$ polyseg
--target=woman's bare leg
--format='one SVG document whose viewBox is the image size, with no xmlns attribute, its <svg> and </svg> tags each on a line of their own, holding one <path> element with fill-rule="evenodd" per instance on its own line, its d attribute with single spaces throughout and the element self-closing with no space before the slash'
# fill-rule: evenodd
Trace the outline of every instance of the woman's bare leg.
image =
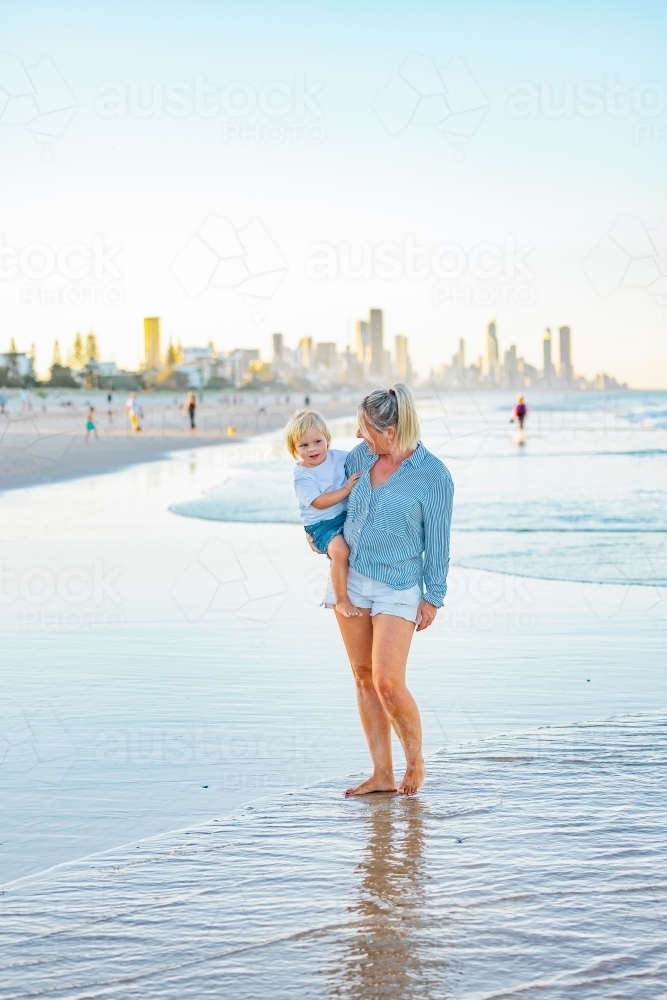
<svg viewBox="0 0 667 1000">
<path fill-rule="evenodd" d="M 373 653 L 374 631 L 369 609 L 361 609 L 361 616 L 349 618 L 337 613 L 337 620 L 350 662 L 355 679 L 359 712 L 373 766 L 372 776 L 357 786 L 346 791 L 346 796 L 367 794 L 371 792 L 396 791 L 396 783 L 393 772 L 391 749 L 391 723 L 383 707 L 373 682 Z"/>
<path fill-rule="evenodd" d="M 419 710 L 405 683 L 406 664 L 412 638 L 415 628 L 414 624 L 396 616 L 385 614 L 378 614 L 372 618 L 373 633 L 372 654 L 372 672 L 374 687 L 404 750 L 407 765 L 404 777 L 398 788 L 399 794 L 416 795 L 424 781 L 425 773 L 422 751 L 422 734 Z"/>
</svg>

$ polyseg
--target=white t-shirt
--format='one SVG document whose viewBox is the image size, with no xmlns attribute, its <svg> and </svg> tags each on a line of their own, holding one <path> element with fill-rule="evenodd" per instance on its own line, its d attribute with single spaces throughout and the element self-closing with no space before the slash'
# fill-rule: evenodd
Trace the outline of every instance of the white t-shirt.
<svg viewBox="0 0 667 1000">
<path fill-rule="evenodd" d="M 294 484 L 303 524 L 310 525 L 325 520 L 332 519 L 347 509 L 347 499 L 325 509 L 315 509 L 311 502 L 322 494 L 332 492 L 344 486 L 348 478 L 345 473 L 345 463 L 348 453 L 341 450 L 328 449 L 324 462 L 314 467 L 308 467 L 298 463 L 294 466 Z"/>
</svg>

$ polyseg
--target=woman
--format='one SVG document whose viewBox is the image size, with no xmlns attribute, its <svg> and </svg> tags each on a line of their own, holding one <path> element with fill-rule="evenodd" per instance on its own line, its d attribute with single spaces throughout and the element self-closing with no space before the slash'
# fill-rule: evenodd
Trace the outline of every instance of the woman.
<svg viewBox="0 0 667 1000">
<path fill-rule="evenodd" d="M 186 399 L 183 409 L 183 411 L 189 415 L 191 433 L 196 430 L 195 422 L 196 402 L 194 392 L 190 391 Z"/>
<path fill-rule="evenodd" d="M 347 791 L 346 796 L 396 790 L 403 795 L 416 795 L 425 778 L 420 715 L 416 704 L 405 683 L 406 664 L 413 633 L 430 627 L 444 598 L 449 560 L 449 538 L 454 484 L 447 469 L 419 440 L 419 424 L 414 401 L 408 386 L 399 383 L 388 390 L 375 390 L 362 401 L 358 411 L 360 443 L 347 457 L 346 474 L 362 473 L 349 498 L 344 536 L 351 550 L 348 589 L 351 602 L 362 611 L 361 617 L 336 617 L 356 681 L 358 707 L 373 766 L 372 777 Z M 391 750 L 391 727 L 400 739 L 406 758 L 406 772 L 398 788 L 394 777 Z M 329 582 L 323 603 L 331 607 L 336 601 Z"/>
</svg>

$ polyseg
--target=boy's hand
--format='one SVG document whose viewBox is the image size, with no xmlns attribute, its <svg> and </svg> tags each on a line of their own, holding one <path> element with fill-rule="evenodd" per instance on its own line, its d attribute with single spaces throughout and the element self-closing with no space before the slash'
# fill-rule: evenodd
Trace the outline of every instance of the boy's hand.
<svg viewBox="0 0 667 1000">
<path fill-rule="evenodd" d="M 351 492 L 356 483 L 361 477 L 362 473 L 356 473 L 349 477 L 346 483 L 345 487 L 348 497 Z"/>
</svg>

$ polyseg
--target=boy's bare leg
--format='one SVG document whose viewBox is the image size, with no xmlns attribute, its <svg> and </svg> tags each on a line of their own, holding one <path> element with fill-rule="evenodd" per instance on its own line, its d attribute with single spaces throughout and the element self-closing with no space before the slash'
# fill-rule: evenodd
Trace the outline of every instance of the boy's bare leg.
<svg viewBox="0 0 667 1000">
<path fill-rule="evenodd" d="M 336 600 L 335 611 L 343 617 L 355 617 L 361 615 L 361 611 L 350 602 L 347 591 L 348 564 L 349 558 L 349 548 L 342 535 L 337 535 L 330 542 L 327 550 L 331 560 L 331 579 Z"/>
</svg>

